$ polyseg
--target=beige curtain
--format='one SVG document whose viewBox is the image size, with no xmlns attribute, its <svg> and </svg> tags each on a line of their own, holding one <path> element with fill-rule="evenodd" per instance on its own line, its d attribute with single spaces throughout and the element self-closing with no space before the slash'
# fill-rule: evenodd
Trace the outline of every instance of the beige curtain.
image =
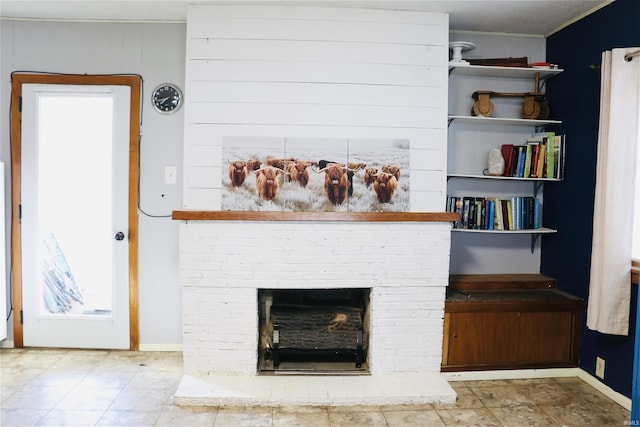
<svg viewBox="0 0 640 427">
<path fill-rule="evenodd" d="M 638 132 L 640 108 L 640 56 L 625 58 L 626 55 L 640 50 L 640 48 L 624 48 L 603 52 L 601 70 L 601 105 L 599 126 L 591 267 L 589 294 L 587 309 L 587 328 L 604 333 L 619 335 L 628 335 L 630 302 L 630 276 L 633 218 L 633 199 L 635 183 L 635 151 L 638 144 Z"/>
</svg>

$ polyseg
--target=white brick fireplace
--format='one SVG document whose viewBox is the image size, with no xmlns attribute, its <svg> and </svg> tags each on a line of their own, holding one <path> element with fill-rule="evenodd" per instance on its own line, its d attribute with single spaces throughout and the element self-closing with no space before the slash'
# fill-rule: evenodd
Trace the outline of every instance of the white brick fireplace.
<svg viewBox="0 0 640 427">
<path fill-rule="evenodd" d="M 444 300 L 448 277 L 450 224 L 440 222 L 206 221 L 188 221 L 181 225 L 180 258 L 180 275 L 183 287 L 184 333 L 184 377 L 176 396 L 176 403 L 221 405 L 230 404 L 384 404 L 450 402 L 455 401 L 455 394 L 439 373 L 442 352 Z M 321 289 L 370 287 L 370 339 L 368 357 L 370 376 L 257 376 L 258 354 L 258 289 Z M 347 397 L 344 387 L 352 391 Z"/>
<path fill-rule="evenodd" d="M 174 399 L 180 404 L 382 404 L 452 402 L 456 394 L 440 375 L 444 302 L 449 266 L 450 218 L 425 217 L 424 212 L 441 212 L 445 209 L 448 77 L 448 18 L 447 14 L 345 8 L 251 5 L 191 5 L 188 13 L 186 61 L 183 213 L 173 218 L 186 221 L 180 225 L 180 276 L 183 292 L 184 330 L 184 377 Z M 226 137 L 306 138 L 317 145 L 329 139 L 400 139 L 410 141 L 410 210 L 402 220 L 390 213 L 351 214 L 344 212 L 296 213 L 253 212 L 220 212 L 222 196 L 222 145 Z M 368 375 L 258 375 L 258 289 L 370 288 Z"/>
</svg>

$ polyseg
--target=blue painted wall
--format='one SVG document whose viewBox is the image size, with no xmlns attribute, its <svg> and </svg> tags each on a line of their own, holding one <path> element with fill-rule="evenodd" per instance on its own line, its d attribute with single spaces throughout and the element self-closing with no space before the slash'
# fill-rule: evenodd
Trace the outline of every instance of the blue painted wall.
<svg viewBox="0 0 640 427">
<path fill-rule="evenodd" d="M 567 153 L 564 182 L 546 185 L 544 191 L 544 215 L 545 225 L 560 230 L 557 234 L 543 237 L 542 248 L 541 273 L 557 278 L 559 288 L 585 299 L 585 308 L 588 295 L 592 235 L 593 203 L 594 198 L 600 89 L 600 70 L 591 66 L 600 64 L 602 51 L 619 47 L 640 46 L 640 0 L 618 0 L 549 37 L 547 41 L 547 61 L 558 65 L 566 71 L 547 82 L 552 117 L 563 119 L 563 124 L 555 129 L 550 129 L 567 135 Z M 594 332 L 583 326 L 580 356 L 580 367 L 595 376 L 595 366 L 596 356 L 605 359 L 605 384 L 631 399 L 636 308 L 639 288 L 632 286 L 632 326 L 628 337 L 611 336 Z M 585 311 L 583 323 L 587 320 Z"/>
</svg>

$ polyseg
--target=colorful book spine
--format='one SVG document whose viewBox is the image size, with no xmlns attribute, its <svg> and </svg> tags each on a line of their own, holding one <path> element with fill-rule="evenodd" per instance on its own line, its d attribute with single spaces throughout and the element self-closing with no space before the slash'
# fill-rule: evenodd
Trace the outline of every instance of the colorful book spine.
<svg viewBox="0 0 640 427">
<path fill-rule="evenodd" d="M 522 176 L 525 177 L 530 177 L 533 153 L 533 144 L 529 143 L 526 146 L 525 158 L 524 163 L 524 168 Z"/>
<path fill-rule="evenodd" d="M 512 176 L 512 166 L 514 146 L 513 144 L 503 144 L 501 147 L 501 153 L 504 159 L 505 163 L 505 167 L 503 175 L 506 176 Z"/>
<path fill-rule="evenodd" d="M 487 200 L 488 212 L 486 219 L 486 229 L 490 230 L 494 230 L 495 212 L 495 204 L 494 200 Z"/>
<path fill-rule="evenodd" d="M 525 146 L 521 146 L 520 148 L 519 146 L 518 162 L 517 177 L 524 177 L 525 162 L 526 156 L 526 148 Z"/>
<path fill-rule="evenodd" d="M 546 177 L 545 173 L 546 147 L 546 138 L 540 145 L 538 159 L 537 173 L 536 176 L 538 178 L 542 178 Z"/>
<path fill-rule="evenodd" d="M 507 200 L 507 210 L 509 213 L 509 230 L 515 230 L 516 228 L 516 224 L 514 220 L 514 216 L 513 211 L 514 209 L 513 200 Z"/>
<path fill-rule="evenodd" d="M 548 150 L 547 159 L 547 178 L 555 178 L 555 135 L 553 132 L 549 132 L 547 144 L 547 152 Z"/>
</svg>

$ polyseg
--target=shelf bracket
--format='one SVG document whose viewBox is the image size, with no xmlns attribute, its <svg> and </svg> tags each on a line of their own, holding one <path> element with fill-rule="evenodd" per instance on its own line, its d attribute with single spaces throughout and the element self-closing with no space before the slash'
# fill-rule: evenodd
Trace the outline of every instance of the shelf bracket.
<svg viewBox="0 0 640 427">
<path fill-rule="evenodd" d="M 533 184 L 533 196 L 537 198 L 538 193 L 543 184 L 543 182 L 538 181 L 534 181 Z"/>
<path fill-rule="evenodd" d="M 531 253 L 534 253 L 535 245 L 536 242 L 540 236 L 540 234 L 534 234 L 536 233 L 532 234 L 531 235 Z"/>
</svg>

